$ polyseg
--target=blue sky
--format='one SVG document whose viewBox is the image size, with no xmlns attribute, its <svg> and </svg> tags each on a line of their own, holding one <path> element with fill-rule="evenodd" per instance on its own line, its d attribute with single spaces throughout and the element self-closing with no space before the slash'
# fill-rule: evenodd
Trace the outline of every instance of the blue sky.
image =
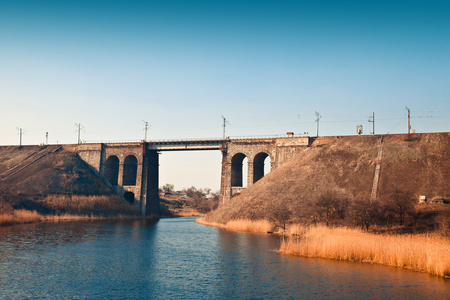
<svg viewBox="0 0 450 300">
<path fill-rule="evenodd" d="M 77 139 L 74 123 L 81 123 L 84 127 L 81 139 L 87 141 L 112 141 L 139 140 L 144 137 L 142 120 L 150 122 L 149 139 L 174 139 L 222 137 L 222 115 L 228 119 L 227 135 L 234 137 L 282 134 L 288 131 L 315 135 L 315 110 L 321 114 L 319 135 L 350 135 L 356 133 L 356 125 L 363 124 L 365 135 L 372 131 L 367 119 L 375 111 L 376 133 L 404 133 L 407 129 L 405 105 L 411 109 L 411 126 L 418 132 L 450 131 L 450 2 L 409 0 L 373 1 L 72 1 L 0 1 L 0 144 L 7 145 L 18 143 L 17 127 L 26 131 L 23 138 L 24 144 L 38 144 L 45 141 L 45 132 L 49 132 L 49 143 L 75 143 Z M 161 158 L 161 184 L 172 182 L 179 188 L 191 186 L 219 188 L 220 153 L 162 153 Z"/>
</svg>

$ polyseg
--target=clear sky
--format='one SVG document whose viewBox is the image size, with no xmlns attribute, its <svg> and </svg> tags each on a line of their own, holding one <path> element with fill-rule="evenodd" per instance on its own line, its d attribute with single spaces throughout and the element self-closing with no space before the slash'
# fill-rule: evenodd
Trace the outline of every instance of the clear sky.
<svg viewBox="0 0 450 300">
<path fill-rule="evenodd" d="M 356 125 L 363 124 L 364 135 L 371 132 L 371 124 L 366 121 L 375 111 L 376 133 L 403 133 L 407 131 L 406 106 L 411 109 L 411 126 L 418 132 L 450 132 L 450 1 L 425 0 L 355 1 L 293 1 L 235 0 L 173 1 L 17 0 L 0 0 L 0 145 L 18 144 L 17 128 L 24 129 L 23 144 L 37 144 L 45 142 L 45 133 L 49 132 L 49 143 L 77 143 L 75 123 L 81 123 L 84 127 L 80 138 L 85 141 L 130 141 L 144 139 L 143 120 L 150 122 L 149 139 L 178 139 L 222 137 L 222 115 L 228 119 L 227 135 L 233 137 L 284 134 L 288 131 L 316 135 L 315 110 L 321 114 L 319 135 L 351 135 L 356 133 Z M 173 183 L 179 189 L 190 186 L 219 188 L 220 152 L 164 153 L 160 155 L 161 183 Z"/>
</svg>

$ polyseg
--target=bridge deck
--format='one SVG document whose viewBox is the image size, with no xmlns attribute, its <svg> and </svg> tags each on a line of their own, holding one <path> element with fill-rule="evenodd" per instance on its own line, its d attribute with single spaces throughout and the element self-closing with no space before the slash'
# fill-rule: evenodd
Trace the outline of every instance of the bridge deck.
<svg viewBox="0 0 450 300">
<path fill-rule="evenodd" d="M 224 142 L 221 138 L 220 140 L 190 140 L 168 141 L 151 141 L 147 143 L 147 150 L 168 151 L 194 150 L 221 150 Z"/>
</svg>

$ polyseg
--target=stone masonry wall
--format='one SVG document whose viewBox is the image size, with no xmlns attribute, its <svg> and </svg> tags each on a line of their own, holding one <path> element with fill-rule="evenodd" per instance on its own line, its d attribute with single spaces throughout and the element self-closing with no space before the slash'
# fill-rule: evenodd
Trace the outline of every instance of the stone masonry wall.
<svg viewBox="0 0 450 300">
<path fill-rule="evenodd" d="M 248 187 L 253 184 L 254 172 L 254 158 L 260 153 L 266 153 L 270 158 L 271 170 L 275 169 L 291 159 L 295 154 L 297 152 L 309 146 L 311 141 L 309 137 L 289 137 L 287 138 L 246 139 L 227 140 L 227 148 L 223 151 L 221 182 L 221 197 L 222 201 L 228 200 L 235 195 L 241 192 L 244 188 L 239 186 L 233 187 L 231 183 L 232 181 L 232 160 L 234 156 L 241 153 L 245 155 L 248 159 L 247 182 Z"/>
</svg>

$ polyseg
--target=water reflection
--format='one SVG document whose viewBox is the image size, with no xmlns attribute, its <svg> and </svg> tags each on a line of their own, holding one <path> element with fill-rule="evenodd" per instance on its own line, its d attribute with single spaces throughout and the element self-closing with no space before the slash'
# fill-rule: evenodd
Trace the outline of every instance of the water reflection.
<svg viewBox="0 0 450 300">
<path fill-rule="evenodd" d="M 21 225 L 0 228 L 0 299 L 19 298 L 77 298 L 81 299 L 104 298 L 114 299 L 137 298 L 165 299 L 170 298 L 198 299 L 261 298 L 317 298 L 332 299 L 339 298 L 358 299 L 375 298 L 414 299 L 446 298 L 450 291 L 450 283 L 440 278 L 384 266 L 301 258 L 282 255 L 274 252 L 280 242 L 276 236 L 230 232 L 193 223 L 192 218 L 162 220 L 156 224 L 143 221 L 108 221 L 76 222 Z"/>
</svg>

